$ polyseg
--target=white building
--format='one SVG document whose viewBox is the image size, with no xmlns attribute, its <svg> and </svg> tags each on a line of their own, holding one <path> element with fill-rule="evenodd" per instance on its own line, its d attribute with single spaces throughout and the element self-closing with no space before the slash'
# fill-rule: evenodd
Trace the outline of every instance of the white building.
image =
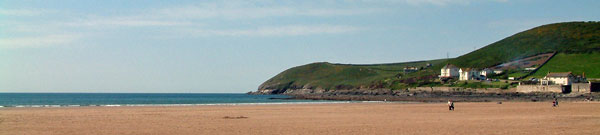
<svg viewBox="0 0 600 135">
<path fill-rule="evenodd" d="M 493 70 L 493 73 L 496 74 L 502 74 L 503 72 L 504 71 L 500 69 L 497 69 Z"/>
<path fill-rule="evenodd" d="M 544 85 L 549 85 L 550 83 L 560 85 L 570 85 L 573 83 L 574 77 L 571 72 L 559 72 L 555 73 L 549 73 L 542 79 L 541 84 Z"/>
<path fill-rule="evenodd" d="M 530 68 L 525 68 L 526 71 L 532 71 L 538 69 L 534 67 L 528 67 Z"/>
<path fill-rule="evenodd" d="M 405 67 L 403 70 L 405 74 L 409 73 L 416 72 L 420 69 L 416 67 Z"/>
<path fill-rule="evenodd" d="M 468 80 L 475 80 L 480 79 L 480 72 L 478 70 L 469 68 L 461 68 L 459 71 L 460 76 L 459 80 L 465 81 Z"/>
<path fill-rule="evenodd" d="M 441 70 L 441 74 L 440 77 L 443 78 L 455 78 L 460 76 L 459 73 L 459 68 L 451 64 L 449 64 L 445 65 Z"/>
<path fill-rule="evenodd" d="M 488 68 L 486 68 L 480 71 L 480 75 L 484 75 L 482 76 L 488 77 L 490 75 L 494 74 L 494 71 Z"/>
</svg>

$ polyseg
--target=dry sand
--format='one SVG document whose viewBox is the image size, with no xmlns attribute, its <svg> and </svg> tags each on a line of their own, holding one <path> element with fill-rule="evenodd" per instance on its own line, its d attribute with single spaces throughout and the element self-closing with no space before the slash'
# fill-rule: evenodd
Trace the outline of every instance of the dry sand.
<svg viewBox="0 0 600 135">
<path fill-rule="evenodd" d="M 505 102 L 504 104 L 488 103 L 456 103 L 456 111 L 449 111 L 444 103 L 428 104 L 372 103 L 328 104 L 274 105 L 207 106 L 167 107 L 82 107 L 60 108 L 0 108 L 0 134 L 5 135 L 30 134 L 56 134 L 60 135 L 77 134 L 248 134 L 545 134 L 600 134 L 600 103 L 561 103 L 560 107 L 556 108 L 551 107 L 551 103 L 513 102 Z"/>
</svg>

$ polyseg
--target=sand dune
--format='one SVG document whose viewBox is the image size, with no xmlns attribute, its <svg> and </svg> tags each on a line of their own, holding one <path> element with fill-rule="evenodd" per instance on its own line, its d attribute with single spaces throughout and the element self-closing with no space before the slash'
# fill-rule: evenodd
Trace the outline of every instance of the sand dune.
<svg viewBox="0 0 600 135">
<path fill-rule="evenodd" d="M 561 107 L 555 108 L 551 107 L 551 103 L 509 102 L 504 104 L 488 103 L 456 103 L 456 111 L 448 111 L 445 104 L 362 103 L 336 104 L 265 105 L 219 106 L 154 107 L 82 107 L 60 108 L 0 108 L 0 134 L 4 135 L 23 134 L 58 134 L 62 135 L 75 134 L 596 134 L 600 132 L 600 103 L 561 103 Z"/>
</svg>

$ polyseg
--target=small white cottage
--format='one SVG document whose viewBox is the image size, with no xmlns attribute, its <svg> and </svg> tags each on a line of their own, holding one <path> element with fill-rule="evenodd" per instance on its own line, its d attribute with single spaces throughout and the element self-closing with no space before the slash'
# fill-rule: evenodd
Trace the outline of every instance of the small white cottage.
<svg viewBox="0 0 600 135">
<path fill-rule="evenodd" d="M 441 69 L 441 73 L 440 77 L 443 78 L 455 78 L 460 76 L 459 73 L 459 68 L 451 64 L 447 64 Z"/>
<path fill-rule="evenodd" d="M 494 71 L 492 69 L 486 68 L 480 71 L 480 75 L 482 75 L 486 77 L 488 77 L 490 75 L 494 74 Z"/>
<path fill-rule="evenodd" d="M 570 85 L 573 83 L 574 79 L 574 77 L 572 73 L 570 72 L 558 72 L 554 73 L 548 73 L 542 80 L 542 85 L 546 84 L 547 85 L 551 83 L 559 85 Z"/>
<path fill-rule="evenodd" d="M 468 80 L 476 80 L 480 79 L 480 72 L 478 70 L 469 68 L 461 68 L 459 71 L 460 76 L 459 80 L 465 81 Z"/>
</svg>

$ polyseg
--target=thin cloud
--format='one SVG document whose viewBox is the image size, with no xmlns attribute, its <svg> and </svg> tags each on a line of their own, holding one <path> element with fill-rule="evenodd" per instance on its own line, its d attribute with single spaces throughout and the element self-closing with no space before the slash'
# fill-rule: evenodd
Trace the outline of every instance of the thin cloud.
<svg viewBox="0 0 600 135">
<path fill-rule="evenodd" d="M 171 26 L 190 25 L 194 23 L 189 22 L 179 21 L 163 20 L 151 19 L 135 17 L 88 17 L 88 19 L 80 19 L 75 21 L 64 23 L 65 25 L 70 26 L 125 26 L 138 27 L 151 26 Z"/>
<path fill-rule="evenodd" d="M 166 33 L 185 33 L 195 36 L 242 36 L 257 37 L 298 36 L 307 35 L 352 33 L 364 29 L 355 26 L 339 25 L 326 25 L 320 24 L 308 25 L 298 24 L 294 25 L 278 24 L 281 26 L 267 26 L 263 27 L 250 24 L 240 23 L 241 28 L 222 27 L 218 22 L 238 23 L 242 20 L 252 20 L 279 17 L 323 17 L 363 15 L 386 12 L 386 8 L 377 8 L 345 6 L 330 8 L 322 6 L 307 5 L 283 4 L 277 2 L 271 3 L 263 1 L 218 1 L 214 2 L 204 2 L 199 4 L 178 5 L 167 7 L 148 9 L 138 9 L 132 10 L 128 13 L 115 16 L 97 14 L 73 13 L 48 10 L 28 9 L 0 9 L 0 15 L 15 16 L 21 16 L 27 19 L 18 18 L 7 23 L 0 22 L 0 27 L 3 27 L 3 31 L 15 33 L 9 37 L 0 37 L 0 48 L 30 48 L 47 47 L 73 44 L 82 38 L 78 35 L 90 35 L 100 29 L 110 28 L 118 29 L 127 27 L 160 28 L 169 28 L 160 30 Z M 39 15 L 50 16 L 61 20 L 40 20 Z M 159 36 L 170 36 L 163 33 L 150 33 Z M 58 35 L 54 33 L 72 33 L 68 34 Z"/>
<path fill-rule="evenodd" d="M 427 4 L 440 5 L 457 4 L 469 4 L 471 0 L 406 0 L 407 3 L 411 4 L 415 4 L 415 5 L 427 3 Z"/>
<path fill-rule="evenodd" d="M 341 16 L 360 15 L 381 12 L 385 11 L 384 9 L 372 8 L 339 8 L 335 9 L 327 8 L 295 7 L 289 6 L 269 6 L 261 7 L 250 4 L 227 4 L 223 5 L 217 4 L 201 4 L 203 5 L 187 6 L 173 7 L 161 9 L 156 12 L 155 15 L 166 17 L 196 19 L 217 18 L 238 19 L 274 17 L 299 16 Z"/>
<path fill-rule="evenodd" d="M 72 35 L 47 35 L 43 36 L 24 37 L 4 38 L 0 38 L 0 48 L 35 48 L 51 46 L 62 45 L 69 44 L 79 39 L 82 36 Z"/>
<path fill-rule="evenodd" d="M 387 9 L 371 8 L 358 8 L 354 9 L 316 9 L 302 10 L 298 11 L 299 16 L 300 15 L 311 16 L 343 16 L 360 15 L 376 13 L 385 12 L 386 10 Z"/>
<path fill-rule="evenodd" d="M 48 13 L 54 13 L 55 11 L 43 9 L 0 9 L 0 15 L 13 16 L 35 16 L 42 15 Z"/>
<path fill-rule="evenodd" d="M 484 2 L 488 1 L 495 2 L 508 2 L 508 0 L 358 0 L 362 2 L 375 3 L 394 3 L 392 4 L 404 3 L 412 5 L 431 5 L 444 6 L 448 5 L 457 4 L 466 5 L 471 3 L 472 2 Z M 356 1 L 354 0 L 348 0 L 351 1 Z"/>
<path fill-rule="evenodd" d="M 362 30 L 362 28 L 352 26 L 338 25 L 291 25 L 289 26 L 267 27 L 263 27 L 255 29 L 240 29 L 218 30 L 204 30 L 202 29 L 189 31 L 193 34 L 199 36 L 263 36 L 261 37 L 268 36 L 299 36 L 303 35 L 326 34 L 331 34 L 350 33 Z"/>
</svg>

